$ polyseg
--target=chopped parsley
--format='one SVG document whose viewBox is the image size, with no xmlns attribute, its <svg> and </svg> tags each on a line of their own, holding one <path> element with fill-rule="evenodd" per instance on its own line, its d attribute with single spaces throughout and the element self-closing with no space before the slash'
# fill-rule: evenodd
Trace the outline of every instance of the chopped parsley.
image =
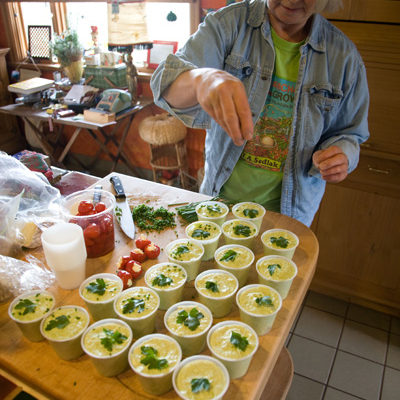
<svg viewBox="0 0 400 400">
<path fill-rule="evenodd" d="M 168 367 L 168 363 L 167 359 L 161 359 L 157 357 L 158 351 L 154 348 L 150 346 L 141 346 L 141 352 L 144 357 L 139 361 L 144 365 L 145 365 L 150 369 L 156 369 L 160 370 Z"/>
<path fill-rule="evenodd" d="M 120 223 L 122 215 L 122 209 L 118 206 L 116 206 L 114 210 L 114 213 L 117 219 L 118 223 Z"/>
<path fill-rule="evenodd" d="M 175 213 L 169 211 L 163 207 L 160 207 L 156 209 L 153 208 L 144 204 L 140 204 L 132 209 L 132 216 L 134 221 L 138 228 L 145 231 L 157 231 L 159 232 L 167 228 L 172 228 L 176 226 L 175 219 Z"/>
<path fill-rule="evenodd" d="M 90 282 L 88 286 L 86 286 L 87 291 L 92 293 L 100 295 L 104 295 L 104 294 L 106 290 L 106 286 L 107 286 L 103 278 L 97 278 L 96 281 Z"/>
<path fill-rule="evenodd" d="M 277 268 L 281 269 L 281 266 L 278 264 L 271 264 L 267 266 L 269 273 L 272 276 L 275 272 Z"/>
<path fill-rule="evenodd" d="M 35 312 L 37 305 L 30 300 L 28 299 L 21 299 L 15 307 L 15 309 L 20 310 L 24 309 L 23 310 L 22 315 L 25 315 L 29 313 L 35 313 Z"/>
<path fill-rule="evenodd" d="M 161 273 L 160 273 L 153 279 L 152 284 L 153 286 L 157 286 L 155 285 L 162 287 L 170 285 L 173 281 L 172 278 L 168 277 Z"/>
<path fill-rule="evenodd" d="M 221 213 L 221 209 L 219 205 L 214 204 L 212 205 L 206 205 L 207 212 L 212 216 L 217 215 L 219 215 Z M 204 204 L 203 206 L 200 207 L 204 207 Z"/>
<path fill-rule="evenodd" d="M 137 308 L 137 312 L 140 313 L 144 311 L 145 307 L 145 303 L 143 299 L 138 299 L 131 297 L 126 300 L 122 308 L 123 315 L 124 314 L 128 314 L 135 312 Z"/>
<path fill-rule="evenodd" d="M 221 256 L 220 261 L 233 261 L 237 258 L 235 257 L 239 254 L 235 251 L 230 249 L 231 250 L 226 251 L 222 257 Z"/>
<path fill-rule="evenodd" d="M 231 334 L 230 341 L 235 347 L 240 349 L 241 351 L 245 351 L 247 347 L 249 344 L 248 339 L 245 337 L 236 332 L 232 331 Z"/>
<path fill-rule="evenodd" d="M 65 315 L 61 315 L 50 321 L 49 322 L 45 328 L 46 331 L 49 331 L 55 328 L 62 329 L 66 327 L 70 322 L 69 318 Z"/>
<path fill-rule="evenodd" d="M 211 386 L 209 380 L 205 378 L 195 378 L 191 380 L 191 389 L 193 393 L 197 393 L 204 390 L 205 391 L 209 391 Z"/>
<path fill-rule="evenodd" d="M 254 209 L 244 209 L 243 212 L 244 216 L 248 217 L 249 218 L 256 218 L 258 216 L 259 212 L 258 210 Z"/>
<path fill-rule="evenodd" d="M 101 343 L 110 353 L 112 350 L 114 345 L 117 344 L 122 344 L 127 338 L 128 337 L 122 334 L 118 331 L 114 331 L 109 329 L 103 328 L 103 331 L 106 336 L 102 338 L 101 339 Z"/>
<path fill-rule="evenodd" d="M 196 329 L 200 324 L 200 319 L 204 317 L 204 315 L 195 308 L 192 308 L 188 314 L 186 310 L 182 310 L 178 312 L 178 315 L 176 321 L 178 324 L 182 324 L 182 323 L 186 326 L 192 331 L 196 330 Z"/>
<path fill-rule="evenodd" d="M 216 282 L 208 281 L 206 281 L 205 288 L 215 293 L 218 292 L 219 292 L 219 290 L 218 286 Z"/>
<path fill-rule="evenodd" d="M 260 306 L 273 306 L 273 304 L 272 300 L 270 296 L 263 296 L 261 297 L 257 297 L 255 300 L 256 303 Z"/>
<path fill-rule="evenodd" d="M 272 236 L 270 239 L 271 243 L 274 244 L 279 247 L 283 248 L 287 248 L 288 244 L 289 244 L 289 240 L 281 236 L 277 237 Z"/>
<path fill-rule="evenodd" d="M 251 231 L 250 227 L 246 225 L 238 224 L 239 225 L 235 225 L 233 229 L 235 234 L 239 236 L 249 237 L 251 233 Z"/>
<path fill-rule="evenodd" d="M 210 236 L 210 232 L 209 232 L 199 228 L 194 230 L 191 236 L 194 238 L 198 238 L 205 239 Z"/>
<path fill-rule="evenodd" d="M 183 245 L 180 245 L 182 246 L 178 246 L 173 252 L 173 255 L 178 256 L 179 256 L 186 253 L 190 252 L 189 248 L 187 246 Z"/>
</svg>

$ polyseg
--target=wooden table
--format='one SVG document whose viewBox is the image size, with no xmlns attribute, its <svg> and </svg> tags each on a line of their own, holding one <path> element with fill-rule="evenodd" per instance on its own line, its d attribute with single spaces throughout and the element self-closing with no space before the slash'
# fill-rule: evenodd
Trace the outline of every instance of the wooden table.
<svg viewBox="0 0 400 400">
<path fill-rule="evenodd" d="M 15 323 L 9 319 L 7 313 L 9 302 L 0 305 L 0 373 L 38 398 L 71 399 L 157 399 L 143 392 L 136 375 L 130 369 L 114 378 L 106 378 L 99 375 L 86 354 L 74 361 L 64 361 L 58 358 L 48 342 L 31 343 L 23 337 Z M 285 350 L 281 353 L 286 338 L 297 314 L 314 273 L 318 254 L 318 242 L 311 230 L 296 220 L 276 213 L 267 212 L 263 221 L 261 232 L 271 228 L 284 228 L 292 231 L 299 237 L 300 242 L 293 259 L 298 267 L 298 275 L 295 279 L 271 330 L 267 335 L 260 337 L 260 346 L 251 363 L 248 373 L 242 378 L 231 381 L 225 400 L 245 400 L 267 398 L 271 390 L 278 388 L 283 395 L 288 391 L 287 382 L 280 382 L 278 367 L 281 372 L 290 367 L 290 359 Z M 150 199 L 149 205 L 157 206 L 208 199 L 207 196 L 123 175 L 119 174 L 126 191 L 131 194 L 130 202 L 133 206 Z M 87 261 L 87 276 L 102 272 L 114 272 L 116 263 L 119 257 L 126 254 L 134 247 L 134 243 L 121 233 L 120 228 L 116 226 L 116 246 L 114 251 L 105 256 Z M 167 230 L 159 234 L 153 233 L 148 236 L 163 249 L 167 243 L 179 237 L 184 237 L 184 226 L 178 222 L 176 228 Z M 54 286 L 49 289 L 55 294 L 57 305 L 84 305 L 76 290 L 67 291 Z M 164 312 L 158 311 L 156 326 L 158 332 L 166 332 L 162 319 Z M 145 270 L 155 263 L 168 260 L 163 250 L 157 260 L 144 262 Z M 188 284 L 184 293 L 184 300 L 192 299 L 195 292 L 192 284 Z M 263 256 L 261 242 L 258 236 L 254 251 L 257 259 Z M 111 191 L 109 175 L 100 181 L 104 189 Z M 238 309 L 235 305 L 233 311 L 225 319 L 239 319 Z M 158 398 L 165 399 L 178 399 L 173 390 Z M 249 284 L 257 281 L 254 265 L 250 274 Z M 202 262 L 201 270 L 213 267 L 213 261 Z M 37 249 L 32 254 L 43 260 L 41 249 Z M 144 285 L 142 277 L 137 285 Z M 207 349 L 203 354 L 210 354 Z M 213 322 L 218 322 L 223 319 L 217 319 Z"/>
</svg>

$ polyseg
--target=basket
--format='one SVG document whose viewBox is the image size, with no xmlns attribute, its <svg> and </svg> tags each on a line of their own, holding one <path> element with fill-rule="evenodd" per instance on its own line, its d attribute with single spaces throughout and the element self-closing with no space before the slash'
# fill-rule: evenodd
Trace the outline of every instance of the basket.
<svg viewBox="0 0 400 400">
<path fill-rule="evenodd" d="M 101 89 L 118 88 L 122 88 L 127 87 L 127 70 L 125 64 L 119 64 L 118 66 L 112 67 L 108 67 L 86 66 L 84 73 L 85 79 L 87 84 L 94 87 Z"/>
</svg>

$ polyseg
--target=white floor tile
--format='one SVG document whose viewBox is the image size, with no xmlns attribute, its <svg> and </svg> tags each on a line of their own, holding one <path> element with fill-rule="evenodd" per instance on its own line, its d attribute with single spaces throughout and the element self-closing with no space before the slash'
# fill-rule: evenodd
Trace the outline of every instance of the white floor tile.
<svg viewBox="0 0 400 400">
<path fill-rule="evenodd" d="M 295 374 L 293 378 L 292 384 L 287 396 L 286 400 L 322 400 L 323 391 L 324 389 L 324 385 L 313 381 L 307 378 Z"/>
</svg>

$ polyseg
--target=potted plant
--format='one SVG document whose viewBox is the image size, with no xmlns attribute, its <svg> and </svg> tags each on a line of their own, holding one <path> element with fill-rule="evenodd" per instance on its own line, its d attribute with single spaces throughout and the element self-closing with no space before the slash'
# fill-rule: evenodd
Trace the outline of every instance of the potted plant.
<svg viewBox="0 0 400 400">
<path fill-rule="evenodd" d="M 71 83 L 79 83 L 82 76 L 83 70 L 82 56 L 83 48 L 79 41 L 77 32 L 73 30 L 68 30 L 59 35 L 55 35 L 54 41 L 51 44 L 52 54 L 58 58 L 58 61 L 63 68 Z"/>
</svg>

